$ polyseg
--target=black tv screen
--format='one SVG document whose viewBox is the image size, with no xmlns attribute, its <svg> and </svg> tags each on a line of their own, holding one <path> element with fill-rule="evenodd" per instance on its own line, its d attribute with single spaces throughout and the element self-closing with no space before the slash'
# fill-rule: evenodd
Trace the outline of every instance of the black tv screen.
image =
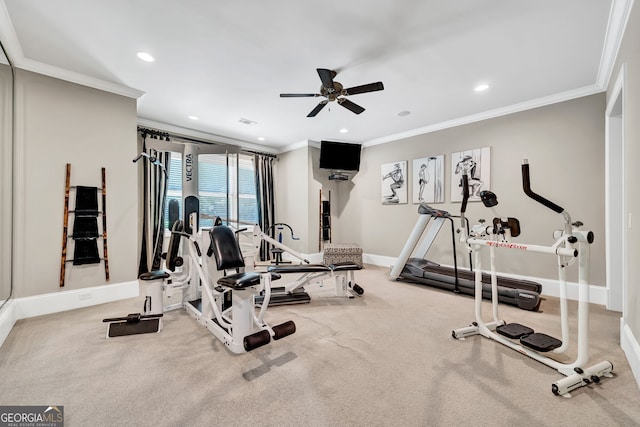
<svg viewBox="0 0 640 427">
<path fill-rule="evenodd" d="M 321 141 L 320 154 L 320 163 L 319 167 L 322 169 L 349 171 L 358 171 L 360 166 L 361 144 L 348 143 L 328 141 Z"/>
</svg>

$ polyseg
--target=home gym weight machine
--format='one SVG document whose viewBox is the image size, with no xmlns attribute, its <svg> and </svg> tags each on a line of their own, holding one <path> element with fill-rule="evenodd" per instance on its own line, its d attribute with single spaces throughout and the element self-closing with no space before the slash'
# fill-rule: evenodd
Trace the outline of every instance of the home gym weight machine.
<svg viewBox="0 0 640 427">
<path fill-rule="evenodd" d="M 580 221 L 573 222 L 568 212 L 556 204 L 532 191 L 530 185 L 529 163 L 525 158 L 522 165 L 523 188 L 526 195 L 562 216 L 565 228 L 554 233 L 555 243 L 550 246 L 534 245 L 510 242 L 511 230 L 519 230 L 519 222 L 514 218 L 496 217 L 491 225 L 481 222 L 467 233 L 465 226 L 461 239 L 474 254 L 475 266 L 475 320 L 472 325 L 453 330 L 451 335 L 457 339 L 478 335 L 498 342 L 556 370 L 566 376 L 552 384 L 552 392 L 556 395 L 570 396 L 570 392 L 584 386 L 595 383 L 599 383 L 602 377 L 612 377 L 613 365 L 608 361 L 603 361 L 589 367 L 584 367 L 588 362 L 589 266 L 589 245 L 595 240 L 592 231 L 584 231 L 579 228 L 583 225 Z M 495 248 L 551 254 L 557 256 L 560 291 L 561 329 L 562 336 L 561 340 L 542 333 L 537 333 L 529 327 L 516 323 L 507 323 L 499 318 L 498 314 Z M 543 353 L 564 353 L 569 346 L 566 268 L 577 260 L 578 264 L 579 285 L 577 356 L 572 363 L 561 363 Z M 482 308 L 481 249 L 488 246 L 490 251 L 492 286 L 492 304 L 493 320 L 488 322 L 483 321 Z M 463 220 L 469 195 L 467 183 L 468 178 L 465 170 L 463 174 L 463 185 L 464 197 L 460 216 Z M 481 198 L 486 207 L 497 206 L 497 199 L 492 192 L 481 192 Z"/>
<path fill-rule="evenodd" d="M 223 225 L 214 226 L 208 233 L 211 239 L 208 254 L 212 254 L 218 270 L 226 273 L 216 281 L 218 286 L 210 286 L 211 280 L 206 276 L 198 259 L 203 256 L 197 243 L 197 231 L 196 214 L 191 213 L 191 234 L 188 238 L 189 266 L 197 271 L 197 277 L 189 281 L 189 285 L 184 295 L 184 307 L 193 317 L 226 345 L 233 353 L 241 353 L 269 343 L 270 339 L 281 339 L 296 332 L 294 321 L 287 321 L 279 325 L 271 327 L 263 320 L 271 294 L 271 280 L 280 279 L 279 274 L 250 272 L 243 271 L 245 266 L 239 244 L 232 229 Z M 259 295 L 264 295 L 264 303 L 259 305 L 254 299 Z M 230 274 L 225 272 L 236 269 L 241 271 Z M 186 237 L 185 233 L 173 233 Z"/>
<path fill-rule="evenodd" d="M 210 252 L 215 258 L 218 271 L 222 271 L 224 275 L 216 280 L 217 287 L 203 271 L 201 260 L 202 256 L 197 240 L 199 225 L 199 203 L 197 195 L 197 156 L 200 148 L 193 144 L 184 144 L 182 148 L 185 165 L 183 177 L 184 208 L 186 221 L 176 221 L 173 225 L 165 262 L 169 270 L 175 270 L 176 266 L 183 265 L 183 272 L 171 274 L 164 271 L 154 271 L 141 275 L 140 284 L 146 291 L 144 314 L 134 313 L 122 318 L 103 319 L 109 324 L 107 333 L 108 337 L 160 331 L 162 327 L 160 322 L 165 310 L 182 307 L 234 353 L 243 353 L 267 344 L 273 339 L 283 338 L 295 332 L 295 325 L 291 320 L 272 327 L 263 320 L 270 298 L 271 281 L 280 277 L 275 273 L 244 272 L 244 262 L 239 245 L 232 230 L 224 226 L 214 227 L 210 233 Z M 181 238 L 186 238 L 188 255 L 186 264 L 177 256 Z M 266 304 L 256 307 L 255 297 L 263 293 Z M 226 152 L 226 147 L 214 146 L 207 151 Z M 165 307 L 164 298 L 172 298 L 176 302 Z M 227 274 L 227 270 L 237 271 Z"/>
</svg>

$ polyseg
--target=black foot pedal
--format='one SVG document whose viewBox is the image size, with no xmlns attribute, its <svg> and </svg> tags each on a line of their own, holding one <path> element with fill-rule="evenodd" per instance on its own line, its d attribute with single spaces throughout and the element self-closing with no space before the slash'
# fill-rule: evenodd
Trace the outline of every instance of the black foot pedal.
<svg viewBox="0 0 640 427">
<path fill-rule="evenodd" d="M 256 333 L 246 336 L 243 341 L 245 351 L 250 351 L 261 346 L 268 344 L 270 341 L 271 337 L 268 331 L 262 330 Z"/>
<path fill-rule="evenodd" d="M 525 346 L 540 352 L 547 352 L 556 349 L 562 345 L 562 341 L 548 335 L 541 333 L 534 333 L 520 339 L 521 344 Z"/>
<path fill-rule="evenodd" d="M 107 335 L 109 338 L 132 335 L 150 333 L 155 333 L 160 332 L 161 328 L 160 318 L 163 317 L 163 314 L 147 315 L 142 315 L 139 313 L 132 313 L 124 317 L 103 319 L 103 322 L 109 323 Z"/>
<path fill-rule="evenodd" d="M 511 339 L 519 339 L 526 336 L 533 334 L 534 330 L 526 326 L 516 323 L 511 323 L 509 324 L 501 325 L 496 328 L 497 333 Z"/>
<path fill-rule="evenodd" d="M 288 321 L 278 325 L 272 327 L 274 334 L 273 339 L 278 340 L 294 333 L 295 333 L 296 329 L 295 323 L 292 321 Z"/>
</svg>

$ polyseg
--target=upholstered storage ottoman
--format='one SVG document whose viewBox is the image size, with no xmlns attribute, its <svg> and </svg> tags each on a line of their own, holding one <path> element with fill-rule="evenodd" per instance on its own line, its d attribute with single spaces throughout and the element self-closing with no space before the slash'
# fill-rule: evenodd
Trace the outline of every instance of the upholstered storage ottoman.
<svg viewBox="0 0 640 427">
<path fill-rule="evenodd" d="M 349 243 L 328 243 L 324 245 L 324 258 L 323 263 L 327 265 L 347 262 L 359 265 L 361 267 L 363 266 L 362 257 L 362 248 L 355 244 Z"/>
</svg>

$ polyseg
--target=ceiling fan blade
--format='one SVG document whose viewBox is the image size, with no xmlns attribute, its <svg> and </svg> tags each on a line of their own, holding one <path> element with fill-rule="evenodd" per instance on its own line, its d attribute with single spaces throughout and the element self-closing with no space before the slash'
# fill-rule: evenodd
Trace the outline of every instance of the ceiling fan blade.
<svg viewBox="0 0 640 427">
<path fill-rule="evenodd" d="M 345 95 L 353 95 L 357 94 L 370 92 L 384 90 L 383 82 L 375 82 L 377 83 L 372 83 L 359 86 L 352 87 L 344 90 L 343 93 Z"/>
<path fill-rule="evenodd" d="M 366 110 L 362 107 L 356 104 L 345 98 L 340 98 L 336 100 L 339 104 L 356 114 L 359 114 Z"/>
<path fill-rule="evenodd" d="M 323 87 L 327 89 L 335 89 L 335 86 L 333 80 L 334 75 L 335 77 L 335 73 L 331 70 L 327 69 L 319 69 L 321 68 L 317 69 L 318 74 L 322 82 Z"/>
<path fill-rule="evenodd" d="M 326 100 L 321 102 L 306 116 L 309 117 L 314 117 L 324 108 L 328 101 L 327 102 Z"/>
<path fill-rule="evenodd" d="M 312 97 L 321 96 L 318 94 L 299 94 L 287 93 L 283 93 L 285 94 L 280 94 L 280 97 Z"/>
</svg>

